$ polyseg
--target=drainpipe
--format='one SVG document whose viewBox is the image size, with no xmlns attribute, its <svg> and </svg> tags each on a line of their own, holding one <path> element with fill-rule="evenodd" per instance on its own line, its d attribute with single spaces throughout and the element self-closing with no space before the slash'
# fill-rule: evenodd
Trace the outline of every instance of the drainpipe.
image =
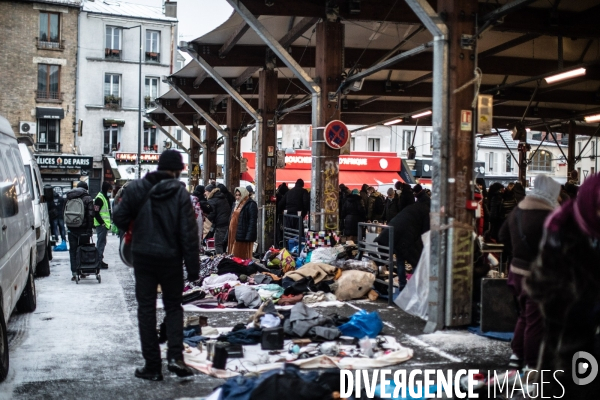
<svg viewBox="0 0 600 400">
<path fill-rule="evenodd" d="M 82 154 L 80 147 L 79 149 L 78 140 L 79 124 L 78 115 L 79 117 L 80 80 L 78 75 L 80 70 L 79 63 L 80 65 L 80 56 L 81 52 L 80 45 L 81 41 L 80 36 L 80 18 L 82 18 L 83 4 L 79 7 L 79 12 L 77 18 L 77 49 L 75 69 L 75 76 L 76 80 L 75 91 L 75 101 L 74 132 L 74 146 L 75 154 Z"/>
</svg>

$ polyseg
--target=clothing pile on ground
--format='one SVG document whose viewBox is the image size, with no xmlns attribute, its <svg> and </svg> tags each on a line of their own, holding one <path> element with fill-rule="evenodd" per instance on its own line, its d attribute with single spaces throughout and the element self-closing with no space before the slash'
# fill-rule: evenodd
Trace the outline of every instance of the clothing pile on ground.
<svg viewBox="0 0 600 400">
<path fill-rule="evenodd" d="M 288 250 L 271 248 L 261 260 L 256 259 L 246 260 L 227 255 L 201 256 L 199 280 L 185 283 L 183 304 L 197 307 L 201 309 L 238 309 L 242 308 L 257 309 L 265 300 L 271 300 L 279 306 L 290 307 L 299 302 L 316 306 L 320 304 L 361 298 L 366 296 L 372 288 L 376 276 L 377 268 L 374 262 L 349 259 L 355 246 L 337 245 L 333 247 L 317 247 L 294 258 Z"/>
</svg>

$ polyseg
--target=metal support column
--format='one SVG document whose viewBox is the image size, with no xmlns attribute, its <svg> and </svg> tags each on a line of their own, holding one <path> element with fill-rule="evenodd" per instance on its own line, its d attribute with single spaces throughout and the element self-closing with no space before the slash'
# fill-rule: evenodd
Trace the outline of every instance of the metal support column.
<svg viewBox="0 0 600 400">
<path fill-rule="evenodd" d="M 576 156 L 575 152 L 576 136 L 573 129 L 575 125 L 575 121 L 570 121 L 568 127 L 568 143 L 567 166 L 567 180 L 572 179 L 571 172 L 575 170 L 575 156 Z M 578 179 L 582 179 L 579 176 Z"/>
<path fill-rule="evenodd" d="M 406 0 L 407 3 L 434 37 L 433 64 L 433 92 L 432 123 L 433 127 L 432 188 L 430 223 L 431 230 L 430 237 L 431 243 L 430 266 L 429 301 L 429 314 L 425 332 L 429 333 L 442 328 L 444 324 L 446 260 L 445 254 L 446 246 L 446 233 L 443 229 L 446 219 L 444 212 L 448 205 L 447 194 L 448 178 L 447 161 L 448 153 L 447 144 L 449 140 L 448 133 L 448 105 L 449 101 L 448 62 L 448 28 L 426 0 Z"/>
<path fill-rule="evenodd" d="M 445 326 L 462 326 L 472 324 L 472 290 L 473 258 L 472 235 L 475 225 L 474 210 L 467 210 L 467 202 L 473 199 L 474 136 L 472 129 L 461 130 L 461 114 L 463 110 L 472 111 L 474 92 L 471 86 L 463 90 L 457 90 L 473 79 L 475 67 L 475 46 L 461 46 L 461 38 L 476 31 L 475 16 L 478 10 L 478 0 L 438 0 L 437 11 L 447 16 L 445 21 L 448 27 L 448 54 L 449 66 L 447 78 L 449 83 L 448 122 L 448 183 L 446 216 L 452 221 L 452 241 L 448 235 L 446 250 L 448 257 L 446 278 Z"/>
<path fill-rule="evenodd" d="M 344 25 L 340 22 L 333 22 L 325 20 L 316 24 L 316 61 L 315 72 L 321 83 L 320 106 L 318 110 L 320 124 L 315 131 L 313 127 L 311 184 L 310 199 L 310 225 L 312 230 L 338 229 L 339 184 L 339 160 L 340 150 L 329 147 L 324 140 L 324 126 L 331 120 L 340 119 L 339 98 L 330 102 L 328 94 L 336 91 L 340 85 L 343 67 Z M 324 210 L 325 215 L 321 216 L 321 210 Z"/>
<path fill-rule="evenodd" d="M 206 148 L 204 151 L 205 156 L 206 164 L 203 165 L 203 169 L 206 171 L 206 175 L 203 175 L 208 179 L 205 179 L 205 185 L 209 183 L 212 180 L 217 180 L 217 148 L 216 144 L 217 140 L 217 130 L 213 127 L 207 123 L 206 128 L 206 137 L 205 135 Z"/>
<path fill-rule="evenodd" d="M 224 170 L 225 176 L 225 186 L 233 193 L 234 188 L 239 186 L 240 182 L 240 162 L 241 158 L 240 143 L 241 139 L 239 131 L 241 127 L 242 119 L 242 109 L 238 103 L 233 98 L 229 97 L 227 100 L 227 119 L 228 135 L 225 139 L 225 154 L 224 158 L 225 162 Z"/>
<path fill-rule="evenodd" d="M 277 102 L 278 87 L 277 83 L 278 73 L 272 70 L 261 70 L 259 77 L 259 111 L 263 121 L 262 129 L 257 129 L 256 140 L 256 191 L 259 210 L 259 221 L 263 215 L 262 226 L 259 222 L 259 235 L 262 239 L 262 249 L 269 249 L 275 242 L 275 232 L 276 222 L 275 203 L 270 200 L 275 196 L 276 184 L 276 178 L 275 173 L 277 140 L 276 135 L 277 125 L 274 119 Z"/>
<path fill-rule="evenodd" d="M 519 142 L 519 161 L 518 168 L 519 166 L 518 177 L 518 181 L 522 184 L 524 188 L 527 187 L 527 142 Z"/>
</svg>

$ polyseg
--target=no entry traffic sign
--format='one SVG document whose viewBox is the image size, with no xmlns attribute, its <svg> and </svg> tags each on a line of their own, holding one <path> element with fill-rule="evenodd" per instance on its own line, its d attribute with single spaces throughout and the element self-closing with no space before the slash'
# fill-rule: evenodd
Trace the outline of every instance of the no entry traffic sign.
<svg viewBox="0 0 600 400">
<path fill-rule="evenodd" d="M 325 141 L 329 147 L 335 149 L 339 149 L 345 146 L 349 139 L 350 135 L 346 125 L 341 121 L 337 120 L 333 120 L 326 125 L 324 135 Z"/>
</svg>

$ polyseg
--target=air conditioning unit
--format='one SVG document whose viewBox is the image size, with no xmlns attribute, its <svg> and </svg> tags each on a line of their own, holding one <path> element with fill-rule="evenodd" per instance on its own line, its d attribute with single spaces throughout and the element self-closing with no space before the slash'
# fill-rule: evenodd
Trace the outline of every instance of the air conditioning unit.
<svg viewBox="0 0 600 400">
<path fill-rule="evenodd" d="M 34 122 L 21 121 L 19 124 L 19 133 L 22 134 L 28 134 L 32 135 L 36 133 L 37 131 L 37 124 L 38 123 Z"/>
</svg>

